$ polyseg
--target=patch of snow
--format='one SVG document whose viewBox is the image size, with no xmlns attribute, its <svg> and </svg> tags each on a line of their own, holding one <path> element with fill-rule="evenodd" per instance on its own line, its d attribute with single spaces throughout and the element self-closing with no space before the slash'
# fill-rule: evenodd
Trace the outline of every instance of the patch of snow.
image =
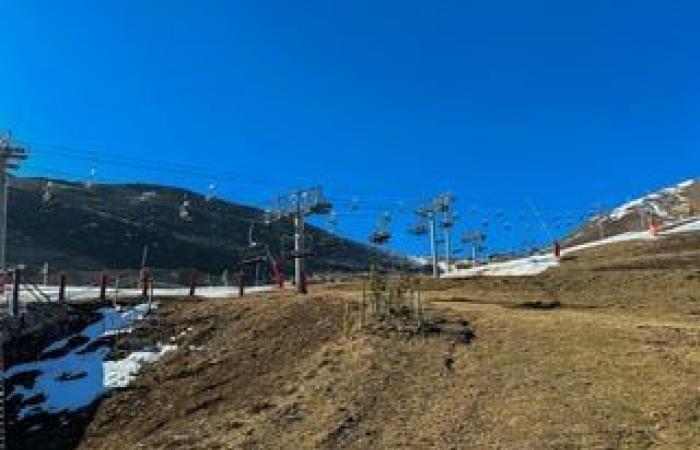
<svg viewBox="0 0 700 450">
<path fill-rule="evenodd" d="M 552 267 L 558 266 L 559 262 L 552 253 L 547 255 L 536 255 L 503 262 L 491 263 L 481 266 L 466 269 L 454 270 L 444 275 L 448 278 L 466 278 L 478 276 L 532 276 L 540 274 Z M 657 238 L 647 230 L 643 232 L 633 232 L 625 233 L 613 236 L 600 240 L 566 248 L 561 251 L 562 256 L 583 250 L 619 242 L 638 240 L 649 240 Z"/>
<path fill-rule="evenodd" d="M 465 269 L 454 270 L 444 275 L 449 278 L 463 278 L 477 276 L 531 276 L 539 274 L 551 267 L 558 265 L 557 261 L 553 255 L 536 255 L 534 256 L 526 257 L 503 262 L 491 263 L 481 266 Z"/>
<path fill-rule="evenodd" d="M 142 366 L 147 363 L 153 363 L 169 352 L 177 349 L 177 345 L 159 345 L 157 349 L 152 351 L 139 351 L 131 353 L 125 359 L 114 361 L 106 361 L 103 363 L 104 373 L 104 381 L 103 383 L 105 388 L 124 388 L 137 376 Z"/>
<path fill-rule="evenodd" d="M 678 184 L 677 187 L 681 189 L 685 189 L 691 186 L 695 183 L 695 180 L 693 179 L 689 179 Z"/>
<path fill-rule="evenodd" d="M 685 223 L 679 226 L 675 227 L 663 232 L 662 234 L 674 234 L 679 233 L 696 232 L 700 232 L 700 219 L 696 219 L 696 220 Z"/>
<path fill-rule="evenodd" d="M 64 411 L 74 411 L 89 405 L 108 391 L 111 385 L 105 384 L 106 369 L 104 359 L 109 350 L 107 346 L 94 346 L 95 342 L 102 336 L 128 331 L 135 322 L 142 319 L 148 310 L 148 304 L 141 304 L 129 309 L 101 308 L 98 312 L 102 315 L 100 320 L 88 326 L 76 335 L 82 335 L 89 339 L 86 343 L 73 349 L 64 356 L 10 366 L 4 373 L 5 378 L 18 374 L 33 371 L 39 372 L 31 389 L 16 386 L 5 394 L 9 397 L 15 395 L 21 396 L 22 401 L 42 394 L 46 400 L 40 404 L 28 406 L 20 411 L 19 418 L 42 412 L 56 413 Z M 65 347 L 71 337 L 54 342 L 45 348 L 42 354 Z M 138 353 L 133 359 L 135 361 L 146 361 L 153 360 L 153 356 L 145 356 Z M 164 346 L 158 353 L 173 350 L 172 346 Z"/>
</svg>

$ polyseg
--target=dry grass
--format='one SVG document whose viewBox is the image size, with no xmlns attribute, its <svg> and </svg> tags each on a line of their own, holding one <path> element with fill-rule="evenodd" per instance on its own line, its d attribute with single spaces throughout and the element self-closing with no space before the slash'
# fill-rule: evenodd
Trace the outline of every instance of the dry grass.
<svg viewBox="0 0 700 450">
<path fill-rule="evenodd" d="M 189 326 L 195 329 L 180 342 L 182 349 L 146 370 L 133 388 L 110 397 L 101 407 L 82 444 L 83 449 L 185 448 L 220 449 L 383 449 L 414 448 L 457 449 L 700 448 L 700 284 L 697 267 L 674 261 L 666 268 L 600 267 L 652 259 L 660 261 L 697 250 L 698 242 L 671 240 L 654 245 L 600 249 L 583 253 L 542 277 L 510 279 L 481 279 L 424 283 L 435 314 L 453 322 L 469 319 L 478 337 L 472 344 L 452 348 L 445 339 L 383 337 L 354 330 L 346 335 L 343 330 L 345 302 L 358 298 L 358 284 L 316 288 L 315 296 L 304 300 L 285 293 L 225 302 L 173 303 L 166 307 L 160 320 L 173 334 Z M 513 308 L 525 301 L 561 301 L 561 309 Z M 448 376 L 442 373 L 446 354 L 453 354 L 456 372 Z M 204 348 L 188 351 L 190 344 Z"/>
</svg>

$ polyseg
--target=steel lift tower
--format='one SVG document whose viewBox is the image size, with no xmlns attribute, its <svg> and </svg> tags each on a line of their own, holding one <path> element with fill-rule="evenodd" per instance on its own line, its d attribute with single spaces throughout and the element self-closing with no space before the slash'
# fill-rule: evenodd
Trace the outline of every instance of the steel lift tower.
<svg viewBox="0 0 700 450">
<path fill-rule="evenodd" d="M 306 294 L 307 291 L 304 260 L 308 255 L 304 248 L 304 233 L 305 217 L 313 215 L 325 215 L 330 213 L 332 209 L 331 203 L 327 201 L 323 195 L 321 186 L 293 191 L 286 195 L 277 196 L 275 207 L 271 211 L 275 219 L 288 218 L 292 219 L 294 227 L 294 251 L 292 255 L 295 261 L 295 283 L 298 293 Z"/>
</svg>

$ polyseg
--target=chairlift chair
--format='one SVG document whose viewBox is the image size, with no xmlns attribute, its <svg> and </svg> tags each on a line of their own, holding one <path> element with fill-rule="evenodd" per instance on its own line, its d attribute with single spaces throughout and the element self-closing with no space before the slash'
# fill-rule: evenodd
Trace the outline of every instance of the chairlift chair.
<svg viewBox="0 0 700 450">
<path fill-rule="evenodd" d="M 419 221 L 410 227 L 408 231 L 410 233 L 418 236 L 427 234 L 428 229 L 427 224 L 423 221 Z"/>
<path fill-rule="evenodd" d="M 385 245 L 390 240 L 391 236 L 390 232 L 386 230 L 379 230 L 372 233 L 370 237 L 370 243 L 377 245 Z"/>
<path fill-rule="evenodd" d="M 189 209 L 190 209 L 190 202 L 187 197 L 188 196 L 184 196 L 178 210 L 178 215 L 179 219 L 183 221 L 188 222 L 192 220 Z"/>
</svg>

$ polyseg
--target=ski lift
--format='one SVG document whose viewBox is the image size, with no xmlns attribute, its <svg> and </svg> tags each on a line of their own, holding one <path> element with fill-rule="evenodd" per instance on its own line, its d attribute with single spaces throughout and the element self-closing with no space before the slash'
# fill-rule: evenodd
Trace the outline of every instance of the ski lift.
<svg viewBox="0 0 700 450">
<path fill-rule="evenodd" d="M 354 212 L 359 210 L 359 202 L 357 197 L 353 197 L 350 202 L 350 210 Z"/>
<path fill-rule="evenodd" d="M 269 226 L 272 223 L 273 219 L 273 214 L 271 210 L 267 209 L 266 209 L 263 214 L 263 222 L 267 225 Z"/>
<path fill-rule="evenodd" d="M 209 184 L 208 189 L 207 195 L 205 196 L 205 200 L 206 202 L 210 202 L 215 198 L 216 190 L 216 186 L 213 182 Z"/>
<path fill-rule="evenodd" d="M 320 187 L 317 187 L 310 191 L 310 203 L 311 201 L 310 213 L 314 214 L 325 215 L 330 213 L 332 209 L 332 205 L 324 196 Z M 302 195 L 307 194 L 305 191 Z"/>
<path fill-rule="evenodd" d="M 96 169 L 94 166 L 90 168 L 90 175 L 89 179 L 85 182 L 85 188 L 89 190 L 95 185 L 96 177 Z"/>
<path fill-rule="evenodd" d="M 409 233 L 413 234 L 418 236 L 427 234 L 428 230 L 428 226 L 424 220 L 419 220 L 408 229 Z"/>
<path fill-rule="evenodd" d="M 445 212 L 443 220 L 442 225 L 443 228 L 448 229 L 453 227 L 455 222 L 458 220 L 459 216 L 457 213 L 452 214 L 449 210 Z"/>
<path fill-rule="evenodd" d="M 388 228 L 391 220 L 391 216 L 388 212 L 384 212 L 379 220 L 378 227 L 370 236 L 370 243 L 377 245 L 385 245 L 391 239 L 391 234 Z"/>
<path fill-rule="evenodd" d="M 434 207 L 437 212 L 445 213 L 450 210 L 450 206 L 454 199 L 452 194 L 448 193 L 449 194 L 444 194 L 435 199 L 434 203 Z"/>
<path fill-rule="evenodd" d="M 190 212 L 190 202 L 186 195 L 183 198 L 182 202 L 179 207 L 178 214 L 180 220 L 188 222 L 192 220 Z"/>
<path fill-rule="evenodd" d="M 44 205 L 47 205 L 51 203 L 53 199 L 53 182 L 49 180 L 44 184 L 43 188 L 42 197 L 42 201 Z"/>
</svg>

